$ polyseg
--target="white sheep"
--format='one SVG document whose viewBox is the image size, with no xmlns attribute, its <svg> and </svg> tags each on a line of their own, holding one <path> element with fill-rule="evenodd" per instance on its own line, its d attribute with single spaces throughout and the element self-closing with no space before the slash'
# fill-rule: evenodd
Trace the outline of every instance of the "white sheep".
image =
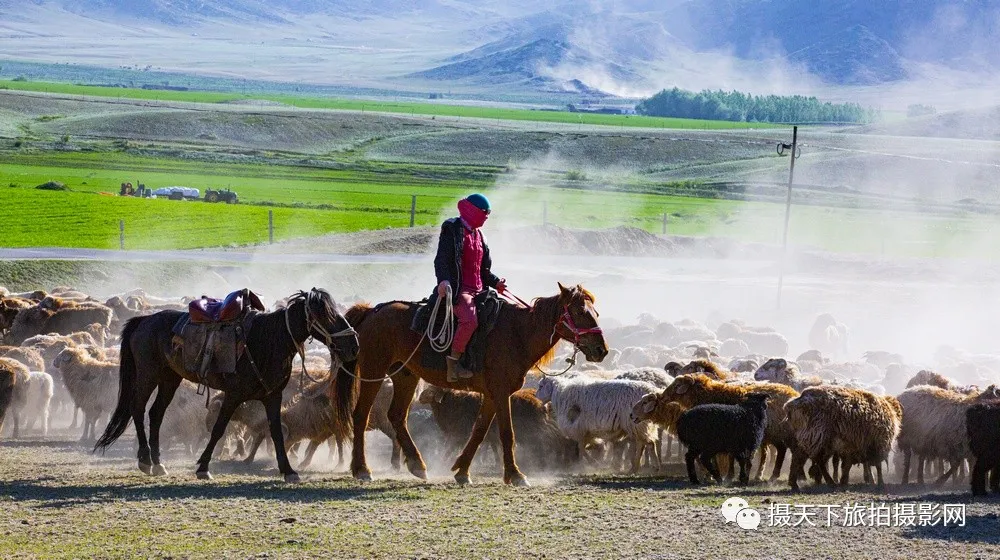
<svg viewBox="0 0 1000 560">
<path fill-rule="evenodd" d="M 29 373 L 27 402 L 24 410 L 27 420 L 26 431 L 34 428 L 36 420 L 41 420 L 41 429 L 42 435 L 48 435 L 49 428 L 50 406 L 54 390 L 54 384 L 52 376 L 44 372 L 34 371 Z"/>
<path fill-rule="evenodd" d="M 657 388 L 649 383 L 623 379 L 601 380 L 580 376 L 570 379 L 559 377 L 545 377 L 540 382 L 536 395 L 539 400 L 549 403 L 557 425 L 566 437 L 577 442 L 583 457 L 587 445 L 602 441 L 613 442 L 624 438 L 632 444 L 631 472 L 638 472 L 643 451 L 650 445 L 655 449 L 658 438 L 658 428 L 649 421 L 634 423 L 630 417 L 632 408 L 644 395 L 656 392 Z"/>
<path fill-rule="evenodd" d="M 846 357 L 849 353 L 849 329 L 844 325 L 836 321 L 833 316 L 827 313 L 817 317 L 809 333 L 809 342 L 812 348 L 818 350 L 824 354 L 836 358 Z"/>
</svg>

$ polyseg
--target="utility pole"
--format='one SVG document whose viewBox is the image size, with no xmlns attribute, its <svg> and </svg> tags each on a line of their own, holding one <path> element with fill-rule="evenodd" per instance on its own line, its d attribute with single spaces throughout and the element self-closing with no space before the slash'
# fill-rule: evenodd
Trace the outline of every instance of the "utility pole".
<svg viewBox="0 0 1000 560">
<path fill-rule="evenodd" d="M 785 150 L 790 150 L 790 170 L 787 191 L 783 236 L 782 251 L 779 269 L 779 276 L 777 298 L 777 309 L 781 309 L 781 300 L 783 285 L 783 280 L 787 257 L 788 236 L 792 195 L 792 190 L 794 178 L 795 161 L 800 155 L 797 144 L 797 126 L 793 126 L 793 137 L 791 145 L 783 143 L 779 143 L 777 147 L 777 153 L 780 155 L 785 155 Z"/>
</svg>

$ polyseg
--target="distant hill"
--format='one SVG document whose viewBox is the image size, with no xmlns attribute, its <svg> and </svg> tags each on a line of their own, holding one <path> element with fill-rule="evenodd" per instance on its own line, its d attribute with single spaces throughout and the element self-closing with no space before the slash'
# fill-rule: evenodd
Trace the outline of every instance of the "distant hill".
<svg viewBox="0 0 1000 560">
<path fill-rule="evenodd" d="M 955 138 L 1000 141 L 1000 106 L 981 109 L 948 112 L 935 115 L 908 119 L 904 121 L 860 127 L 849 131 L 856 132 L 885 135 L 942 138 Z"/>
<path fill-rule="evenodd" d="M 811 0 L 807 3 L 765 0 L 311 0 L 0 0 L 0 48 L 0 58 L 87 64 L 126 64 L 227 75 L 293 80 L 333 80 L 339 83 L 393 84 L 456 80 L 477 87 L 511 84 L 519 88 L 548 89 L 576 80 L 587 86 L 636 92 L 676 86 L 698 89 L 698 85 L 670 82 L 697 75 L 718 76 L 717 84 L 735 83 L 727 75 L 790 62 L 785 73 L 808 73 L 831 85 L 875 85 L 916 78 L 934 64 L 952 70 L 1000 73 L 1000 0 Z"/>
</svg>

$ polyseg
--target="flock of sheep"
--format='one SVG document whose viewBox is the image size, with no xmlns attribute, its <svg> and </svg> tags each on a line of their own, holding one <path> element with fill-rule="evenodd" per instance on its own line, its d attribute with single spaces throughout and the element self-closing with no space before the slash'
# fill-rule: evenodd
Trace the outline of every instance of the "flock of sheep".
<svg viewBox="0 0 1000 560">
<path fill-rule="evenodd" d="M 986 493 L 987 478 L 995 491 L 1000 481 L 1000 395 L 997 387 L 1000 357 L 968 354 L 947 347 L 939 350 L 935 371 L 908 364 L 902 356 L 880 351 L 864 352 L 860 361 L 850 361 L 849 330 L 828 315 L 819 316 L 809 333 L 810 350 L 791 361 L 787 339 L 773 330 L 732 320 L 709 326 L 686 320 L 671 324 L 643 314 L 635 325 L 604 325 L 605 338 L 612 352 L 603 364 L 574 364 L 562 375 L 529 374 L 524 388 L 511 397 L 519 463 L 529 469 L 563 473 L 591 469 L 638 472 L 645 467 L 656 471 L 673 458 L 675 438 L 693 484 L 705 473 L 719 481 L 732 478 L 738 464 L 740 483 L 786 475 L 792 490 L 807 476 L 817 483 L 848 485 L 851 468 L 860 464 L 864 481 L 884 485 L 884 468 L 890 465 L 901 483 L 909 483 L 912 471 L 920 484 L 929 473 L 940 483 L 970 475 L 974 494 Z M 115 334 L 129 318 L 168 309 L 186 309 L 185 301 L 156 298 L 137 290 L 99 301 L 71 288 L 16 294 L 0 287 L 0 423 L 15 440 L 28 432 L 49 433 L 51 415 L 72 416 L 71 429 L 81 429 L 81 441 L 93 442 L 117 402 L 119 377 Z M 330 389 L 329 356 L 324 348 L 311 348 L 304 357 L 307 375 L 293 374 L 283 392 L 282 422 L 286 444 L 304 468 L 324 442 L 341 462 L 352 428 L 337 421 Z M 466 442 L 481 403 L 479 394 L 423 385 L 411 407 L 407 425 L 426 459 L 445 466 Z M 199 396 L 195 385 L 184 381 L 167 411 L 162 430 L 164 449 L 173 446 L 193 455 L 207 439 L 219 409 L 220 396 Z M 270 442 L 263 406 L 252 401 L 243 405 L 234 416 L 220 453 L 252 462 L 259 445 Z M 387 415 L 393 386 L 386 380 L 373 409 L 368 429 L 382 431 L 392 443 L 391 466 L 400 468 L 400 450 Z M 494 425 L 481 461 L 498 463 L 498 437 Z"/>
</svg>

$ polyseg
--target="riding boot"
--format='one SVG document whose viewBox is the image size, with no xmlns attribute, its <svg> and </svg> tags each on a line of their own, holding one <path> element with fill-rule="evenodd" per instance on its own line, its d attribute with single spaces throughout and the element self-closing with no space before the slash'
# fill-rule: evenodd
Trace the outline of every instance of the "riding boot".
<svg viewBox="0 0 1000 560">
<path fill-rule="evenodd" d="M 447 380 L 449 383 L 453 383 L 457 382 L 459 378 L 464 379 L 472 378 L 474 374 L 470 371 L 463 367 L 460 363 L 461 354 L 453 351 L 451 355 L 446 358 L 447 366 Z"/>
</svg>

